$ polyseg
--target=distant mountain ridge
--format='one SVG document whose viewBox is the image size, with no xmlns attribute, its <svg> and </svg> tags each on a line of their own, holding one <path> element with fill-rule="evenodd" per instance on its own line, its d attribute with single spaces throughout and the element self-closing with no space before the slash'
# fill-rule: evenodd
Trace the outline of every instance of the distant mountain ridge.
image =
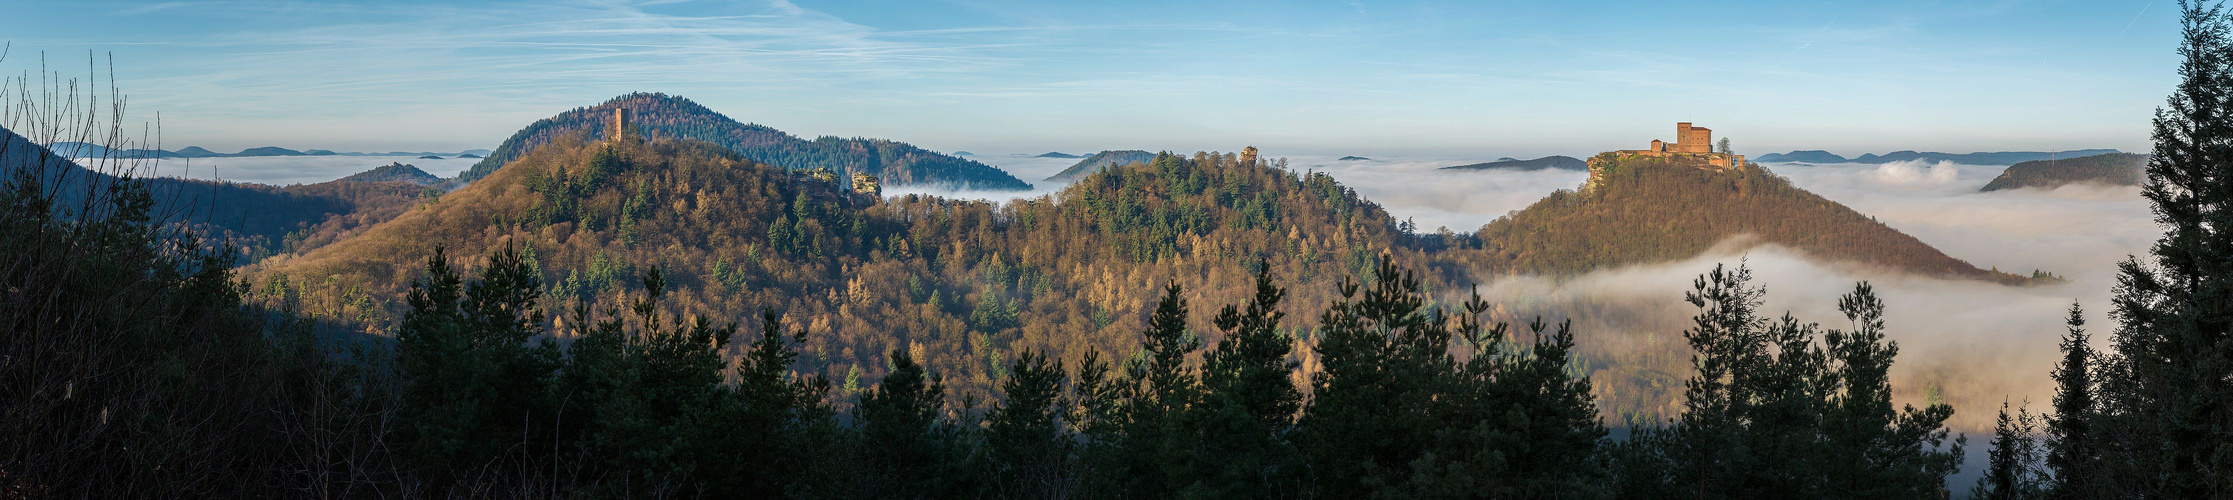
<svg viewBox="0 0 2233 500">
<path fill-rule="evenodd" d="M 412 152 L 369 153 L 355 152 L 337 152 L 321 149 L 296 150 L 274 146 L 248 148 L 238 153 L 220 153 L 197 146 L 190 146 L 174 151 L 158 149 L 143 149 L 115 150 L 102 145 L 84 142 L 64 141 L 46 145 L 47 149 L 65 157 L 76 158 L 114 157 L 119 158 L 192 158 L 225 157 L 310 156 L 424 156 L 431 155 L 454 156 L 478 154 L 485 155 L 490 150 L 480 149 L 468 150 L 458 153 Z"/>
<path fill-rule="evenodd" d="M 557 138 L 585 134 L 594 141 L 605 138 L 614 109 L 629 109 L 632 130 L 657 137 L 701 140 L 734 151 L 753 161 L 798 170 L 822 168 L 839 173 L 866 173 L 878 176 L 884 186 L 913 185 L 952 185 L 995 190 L 1026 190 L 1031 185 L 1000 169 L 985 164 L 927 150 L 905 143 L 885 139 L 821 137 L 808 141 L 768 126 L 740 122 L 682 97 L 658 93 L 630 93 L 593 106 L 576 108 L 527 125 L 451 182 L 459 185 L 487 177 L 504 165 Z"/>
<path fill-rule="evenodd" d="M 1064 182 L 1081 178 L 1112 166 L 1123 166 L 1140 163 L 1146 163 L 1155 159 L 1156 153 L 1139 150 L 1106 150 L 1087 157 L 1054 175 L 1048 177 L 1043 180 Z"/>
<path fill-rule="evenodd" d="M 1753 158 L 1759 162 L 1853 163 L 1874 164 L 1919 160 L 1942 161 L 1978 165 L 2010 165 L 2022 162 L 2101 155 L 2121 152 L 2114 149 L 2085 149 L 2053 152 L 1982 152 L 1964 153 L 1920 152 L 1905 150 L 1879 155 L 1871 153 L 1850 159 L 1821 150 L 1800 150 L 1787 153 L 1772 153 Z"/>
<path fill-rule="evenodd" d="M 1550 169 L 1582 171 L 1588 169 L 1585 161 L 1572 157 L 1555 155 L 1528 160 L 1504 159 L 1499 161 L 1443 167 L 1438 170 L 1512 170 L 1529 171 Z"/>
<path fill-rule="evenodd" d="M 2114 153 L 2091 156 L 2022 162 L 2011 166 L 1979 190 L 1984 192 L 2032 187 L 2049 188 L 2078 183 L 2091 183 L 2128 186 L 2140 184 L 2150 155 L 2129 153 Z"/>
</svg>

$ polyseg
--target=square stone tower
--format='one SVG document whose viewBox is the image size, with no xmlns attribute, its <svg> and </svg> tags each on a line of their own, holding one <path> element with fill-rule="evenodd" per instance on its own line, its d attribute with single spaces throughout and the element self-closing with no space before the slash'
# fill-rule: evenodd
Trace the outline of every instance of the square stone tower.
<svg viewBox="0 0 2233 500">
<path fill-rule="evenodd" d="M 623 137 L 628 128 L 628 122 L 630 113 L 628 109 L 623 107 L 619 107 L 614 109 L 613 115 L 610 121 L 610 127 L 606 139 L 616 141 Z"/>
</svg>

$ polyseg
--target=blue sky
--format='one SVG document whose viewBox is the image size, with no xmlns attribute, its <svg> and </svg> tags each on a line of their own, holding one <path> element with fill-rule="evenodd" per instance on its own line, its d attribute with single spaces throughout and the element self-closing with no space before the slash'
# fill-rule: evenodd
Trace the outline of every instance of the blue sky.
<svg viewBox="0 0 2233 500">
<path fill-rule="evenodd" d="M 2148 119 L 2175 81 L 2176 2 L 2152 1 L 1403 2 L 924 1 L 370 2 L 0 0 L 9 4 L 0 33 L 14 48 L 0 69 L 36 72 L 41 51 L 50 66 L 79 67 L 88 51 L 114 55 L 118 82 L 142 121 L 161 111 L 166 148 L 198 145 L 222 151 L 265 145 L 342 150 L 456 150 L 491 147 L 534 119 L 636 90 L 680 94 L 735 117 L 799 134 L 885 137 L 939 150 L 1087 152 L 1104 149 L 1233 150 L 1252 143 L 1272 154 L 1499 156 L 1574 154 L 1638 147 L 1685 119 L 1714 129 L 1748 154 L 1822 148 L 1849 155 L 1904 149 L 1956 151 L 2148 147 Z"/>
</svg>

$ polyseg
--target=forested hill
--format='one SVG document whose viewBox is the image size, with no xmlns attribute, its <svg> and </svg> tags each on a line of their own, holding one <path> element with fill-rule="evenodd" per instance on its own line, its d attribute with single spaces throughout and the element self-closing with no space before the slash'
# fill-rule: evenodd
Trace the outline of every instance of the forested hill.
<svg viewBox="0 0 2233 500">
<path fill-rule="evenodd" d="M 918 148 L 909 144 L 882 139 L 823 137 L 807 141 L 767 126 L 742 123 L 682 97 L 655 93 L 627 94 L 595 106 L 572 110 L 529 124 L 453 181 L 459 184 L 477 181 L 530 151 L 559 137 L 587 133 L 591 139 L 603 139 L 614 109 L 625 107 L 631 112 L 630 123 L 639 133 L 706 141 L 737 152 L 752 161 L 801 170 L 824 168 L 841 173 L 867 173 L 879 176 L 885 185 L 933 184 L 966 186 L 974 189 L 1027 190 L 1031 185 L 995 167 Z"/>
<path fill-rule="evenodd" d="M 1872 265 L 1927 276 L 2021 283 L 2027 278 L 1985 270 L 1949 255 L 1866 215 L 1791 185 L 1789 181 L 1754 163 L 1735 170 L 1718 170 L 1696 160 L 1677 158 L 1614 157 L 1609 153 L 1598 158 L 1607 162 L 1601 185 L 1583 192 L 1560 190 L 1525 209 L 1484 226 L 1478 234 L 1491 263 L 1523 272 L 1572 273 L 1630 265 L 1690 259 L 1726 240 L 1748 234 L 1754 242 L 1780 245 L 1823 259 Z"/>
<path fill-rule="evenodd" d="M 2032 187 L 2051 188 L 2074 183 L 2091 183 L 2128 186 L 2140 184 L 2149 155 L 2129 153 L 2114 153 L 2082 157 L 2022 162 L 2011 166 L 1980 190 L 1987 191 Z"/>
<path fill-rule="evenodd" d="M 1105 150 L 1085 158 L 1077 163 L 1044 180 L 1052 182 L 1066 182 L 1080 178 L 1114 165 L 1119 166 L 1151 162 L 1157 154 L 1140 150 Z"/>
<path fill-rule="evenodd" d="M 1069 359 L 1092 351 L 1114 360 L 1130 354 L 1161 287 L 1178 280 L 1201 310 L 1243 302 L 1252 291 L 1248 272 L 1264 261 L 1288 288 L 1290 317 L 1313 318 L 1334 299 L 1340 278 L 1368 275 L 1383 250 L 1413 269 L 1428 270 L 1427 282 L 1447 290 L 1464 271 L 1428 263 L 1431 238 L 1406 236 L 1387 213 L 1327 176 L 1238 163 L 1232 155 L 1168 156 L 1087 176 L 1055 195 L 998 204 L 912 195 L 882 201 L 850 194 L 834 183 L 754 162 L 706 142 L 662 139 L 605 144 L 563 137 L 484 179 L 355 236 L 301 255 L 276 257 L 243 270 L 261 299 L 287 302 L 323 317 L 350 318 L 381 329 L 393 325 L 406 292 L 437 244 L 467 268 L 503 245 L 518 245 L 540 271 L 554 312 L 584 301 L 607 305 L 634 288 L 636 274 L 654 264 L 666 267 L 672 308 L 716 319 L 740 319 L 772 307 L 811 331 L 802 368 L 840 380 L 881 380 L 891 348 L 910 350 L 966 393 L 987 395 L 1014 354 L 1030 348 Z M 1214 331 L 1206 313 L 1195 315 L 1197 331 Z"/>
</svg>

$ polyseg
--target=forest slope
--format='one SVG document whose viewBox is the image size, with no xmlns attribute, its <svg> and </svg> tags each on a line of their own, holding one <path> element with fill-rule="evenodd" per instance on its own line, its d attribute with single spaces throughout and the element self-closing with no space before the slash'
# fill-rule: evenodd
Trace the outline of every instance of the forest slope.
<svg viewBox="0 0 2233 500">
<path fill-rule="evenodd" d="M 630 123 L 639 133 L 705 141 L 737 152 L 751 161 L 802 170 L 822 168 L 841 173 L 868 173 L 880 177 L 884 185 L 936 184 L 965 186 L 978 189 L 1027 190 L 1031 185 L 993 166 L 925 150 L 905 143 L 881 139 L 822 137 L 807 141 L 767 126 L 739 122 L 682 97 L 653 93 L 633 93 L 594 106 L 574 109 L 536 122 L 520 130 L 455 180 L 466 184 L 488 176 L 497 169 L 556 138 L 585 133 L 592 139 L 603 139 L 614 109 L 627 108 L 631 114 Z"/>
</svg>

